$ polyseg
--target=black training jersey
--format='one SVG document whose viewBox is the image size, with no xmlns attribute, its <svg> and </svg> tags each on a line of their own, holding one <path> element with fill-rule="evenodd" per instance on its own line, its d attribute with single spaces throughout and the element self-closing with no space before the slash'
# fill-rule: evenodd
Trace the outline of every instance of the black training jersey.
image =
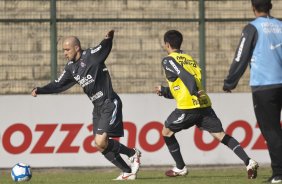
<svg viewBox="0 0 282 184">
<path fill-rule="evenodd" d="M 58 93 L 64 91 L 68 89 L 72 86 L 77 83 L 82 87 L 84 92 L 90 99 L 93 103 L 98 105 L 102 103 L 106 98 L 113 98 L 116 94 L 113 90 L 110 76 L 105 64 L 104 63 L 110 52 L 112 47 L 112 38 L 108 38 L 103 40 L 99 45 L 93 48 L 90 48 L 83 51 L 80 59 L 76 61 L 69 61 L 66 65 L 63 72 L 57 80 L 51 82 L 45 86 L 37 88 L 37 94 L 45 94 Z"/>
</svg>

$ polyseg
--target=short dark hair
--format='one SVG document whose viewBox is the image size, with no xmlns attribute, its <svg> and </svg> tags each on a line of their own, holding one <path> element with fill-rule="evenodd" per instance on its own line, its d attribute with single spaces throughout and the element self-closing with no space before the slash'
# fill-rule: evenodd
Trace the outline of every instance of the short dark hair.
<svg viewBox="0 0 282 184">
<path fill-rule="evenodd" d="M 258 12 L 262 12 L 269 13 L 269 12 L 272 8 L 272 5 L 271 0 L 251 0 L 252 4 L 252 5 Z"/>
<path fill-rule="evenodd" d="M 183 37 L 181 33 L 179 31 L 175 30 L 171 30 L 167 31 L 164 35 L 164 40 L 165 44 L 166 42 L 170 44 L 170 46 L 174 49 L 180 49 L 183 39 Z"/>
</svg>

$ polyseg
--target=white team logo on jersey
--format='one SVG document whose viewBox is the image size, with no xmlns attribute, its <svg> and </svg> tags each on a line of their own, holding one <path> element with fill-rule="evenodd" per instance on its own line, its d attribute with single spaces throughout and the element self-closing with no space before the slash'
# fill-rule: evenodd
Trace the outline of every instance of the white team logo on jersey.
<svg viewBox="0 0 282 184">
<path fill-rule="evenodd" d="M 173 73 L 175 72 L 173 70 L 166 66 L 166 68 L 165 69 Z"/>
<path fill-rule="evenodd" d="M 82 88 L 92 83 L 93 81 L 94 83 L 94 79 L 93 78 L 89 73 L 86 77 L 80 78 L 82 76 L 78 75 L 74 77 L 74 78 Z"/>
<path fill-rule="evenodd" d="M 63 77 L 66 72 L 65 69 L 62 74 L 61 74 L 57 80 L 54 81 L 58 83 L 59 81 L 60 83 L 60 81 Z"/>
<path fill-rule="evenodd" d="M 86 65 L 84 62 L 81 62 L 80 64 L 83 69 Z"/>
<path fill-rule="evenodd" d="M 103 92 L 101 91 L 99 91 L 92 96 L 90 98 L 91 101 L 94 101 L 103 96 Z"/>
<path fill-rule="evenodd" d="M 178 68 L 172 60 L 169 60 L 169 62 L 176 71 L 178 75 L 180 74 L 180 70 Z"/>
<path fill-rule="evenodd" d="M 179 84 L 178 86 L 175 86 L 172 88 L 176 91 L 180 89 L 180 88 Z"/>
<path fill-rule="evenodd" d="M 282 43 L 280 43 L 275 45 L 271 44 L 270 47 L 270 49 L 273 50 L 277 48 L 282 46 Z"/>
<path fill-rule="evenodd" d="M 239 62 L 240 61 L 243 49 L 246 39 L 247 38 L 243 37 L 238 50 L 237 55 L 235 59 L 235 61 Z"/>
<path fill-rule="evenodd" d="M 93 54 L 99 51 L 102 47 L 100 44 L 97 48 L 93 49 L 91 47 L 91 54 Z"/>
</svg>

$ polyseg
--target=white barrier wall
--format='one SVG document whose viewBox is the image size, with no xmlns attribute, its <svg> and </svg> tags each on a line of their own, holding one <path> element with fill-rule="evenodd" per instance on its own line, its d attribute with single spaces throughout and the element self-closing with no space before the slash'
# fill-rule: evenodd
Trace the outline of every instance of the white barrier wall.
<svg viewBox="0 0 282 184">
<path fill-rule="evenodd" d="M 19 161 L 27 163 L 34 167 L 102 166 L 112 166 L 97 150 L 93 144 L 92 127 L 92 105 L 89 99 L 84 95 L 41 95 L 35 98 L 26 95 L 0 96 L 0 168 L 10 167 Z M 120 96 L 123 102 L 125 137 L 119 139 L 121 142 L 132 147 L 138 147 L 142 152 L 142 165 L 161 165 L 174 164 L 161 136 L 162 124 L 175 107 L 175 102 L 153 94 L 122 94 Z M 245 149 L 248 154 L 260 163 L 270 163 L 269 157 L 264 140 L 261 135 L 257 126 L 252 106 L 251 94 L 242 93 L 238 94 L 209 94 L 213 102 L 213 107 L 218 116 L 222 121 L 224 129 L 238 140 Z M 235 156 L 231 150 L 216 141 L 206 132 L 202 132 L 193 126 L 191 129 L 176 134 L 181 148 L 182 154 L 187 164 L 233 164 L 242 163 L 240 159 Z"/>
</svg>

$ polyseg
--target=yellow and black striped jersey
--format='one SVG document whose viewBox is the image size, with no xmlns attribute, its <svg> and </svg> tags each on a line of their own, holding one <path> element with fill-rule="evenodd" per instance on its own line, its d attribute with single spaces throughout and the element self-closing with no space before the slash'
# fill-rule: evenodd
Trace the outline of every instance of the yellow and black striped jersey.
<svg viewBox="0 0 282 184">
<path fill-rule="evenodd" d="M 163 69 L 164 67 L 166 77 L 169 87 L 166 88 L 162 87 L 162 93 L 164 97 L 169 98 L 173 98 L 176 100 L 178 109 L 186 109 L 203 108 L 211 106 L 211 102 L 209 96 L 204 92 L 203 87 L 201 83 L 201 70 L 196 61 L 190 56 L 179 51 L 180 52 L 173 52 L 163 59 L 162 63 Z M 197 92 L 201 91 L 201 95 Z"/>
</svg>

